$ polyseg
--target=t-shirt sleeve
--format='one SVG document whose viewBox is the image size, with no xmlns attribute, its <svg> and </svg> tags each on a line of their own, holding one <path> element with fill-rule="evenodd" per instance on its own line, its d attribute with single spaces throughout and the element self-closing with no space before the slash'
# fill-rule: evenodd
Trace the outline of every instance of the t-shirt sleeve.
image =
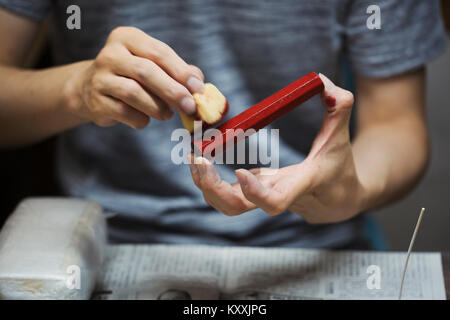
<svg viewBox="0 0 450 320">
<path fill-rule="evenodd" d="M 354 0 L 349 7 L 345 27 L 345 48 L 353 70 L 357 74 L 370 77 L 386 77 L 405 72 L 423 66 L 444 51 L 446 46 L 446 36 L 441 15 L 439 0 L 409 0 L 405 1 L 393 0 L 383 0 L 375 2 L 380 8 L 381 29 L 368 29 L 367 20 L 373 13 L 367 13 L 367 8 L 374 3 L 374 0 Z"/>
<path fill-rule="evenodd" d="M 50 9 L 52 4 L 52 0 L 0 0 L 0 9 L 3 8 L 9 11 L 32 19 L 36 21 L 42 21 L 47 15 Z"/>
</svg>

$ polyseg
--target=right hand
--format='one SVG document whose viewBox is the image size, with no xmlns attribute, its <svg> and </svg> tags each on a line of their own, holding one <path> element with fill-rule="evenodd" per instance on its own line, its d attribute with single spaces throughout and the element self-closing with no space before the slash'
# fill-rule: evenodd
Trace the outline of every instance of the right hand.
<svg viewBox="0 0 450 320">
<path fill-rule="evenodd" d="M 95 123 L 100 126 L 111 126 L 119 122 L 126 124 L 135 129 L 140 129 L 147 126 L 151 117 L 160 120 L 167 120 L 172 117 L 173 111 L 169 106 L 173 107 L 179 111 L 189 115 L 195 114 L 196 106 L 191 93 L 203 91 L 204 77 L 200 69 L 195 66 L 188 64 L 182 59 L 166 44 L 133 27 L 118 27 L 111 32 L 104 47 L 99 53 L 95 60 L 81 62 L 85 65 L 80 72 L 74 73 L 70 87 L 70 110 L 81 118 Z"/>
</svg>

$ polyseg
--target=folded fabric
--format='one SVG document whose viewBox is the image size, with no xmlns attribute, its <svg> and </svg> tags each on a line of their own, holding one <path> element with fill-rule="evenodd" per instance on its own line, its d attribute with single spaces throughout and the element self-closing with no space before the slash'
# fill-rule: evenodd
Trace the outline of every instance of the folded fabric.
<svg viewBox="0 0 450 320">
<path fill-rule="evenodd" d="M 101 266 L 106 243 L 106 225 L 100 205 L 96 203 L 77 199 L 59 198 L 30 198 L 22 201 L 8 219 L 0 232 L 0 299 L 89 299 L 94 288 L 97 274 Z"/>
</svg>

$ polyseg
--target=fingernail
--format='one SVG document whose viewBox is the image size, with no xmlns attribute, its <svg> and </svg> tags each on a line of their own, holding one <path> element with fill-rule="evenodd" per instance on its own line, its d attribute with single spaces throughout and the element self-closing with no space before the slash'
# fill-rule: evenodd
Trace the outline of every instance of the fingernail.
<svg viewBox="0 0 450 320">
<path fill-rule="evenodd" d="M 196 167 L 197 171 L 197 173 L 201 176 L 205 174 L 206 170 L 206 165 L 203 158 L 201 157 L 195 157 L 194 160 L 194 166 Z"/>
<path fill-rule="evenodd" d="M 194 164 L 202 164 L 203 160 L 203 158 L 198 156 L 195 156 L 194 159 Z"/>
<path fill-rule="evenodd" d="M 193 164 L 190 164 L 191 172 L 192 170 L 193 174 L 198 174 L 198 170 L 197 165 Z"/>
<path fill-rule="evenodd" d="M 192 97 L 184 97 L 181 101 L 180 106 L 183 112 L 188 115 L 192 115 L 196 113 L 196 104 Z"/>
<path fill-rule="evenodd" d="M 187 80 L 187 86 L 189 90 L 193 93 L 202 93 L 204 89 L 204 83 L 196 77 L 192 76 Z"/>
<path fill-rule="evenodd" d="M 335 87 L 335 85 L 329 78 L 324 75 L 320 73 L 319 72 L 319 76 L 324 84 L 326 90 L 329 91 L 333 91 Z"/>
</svg>

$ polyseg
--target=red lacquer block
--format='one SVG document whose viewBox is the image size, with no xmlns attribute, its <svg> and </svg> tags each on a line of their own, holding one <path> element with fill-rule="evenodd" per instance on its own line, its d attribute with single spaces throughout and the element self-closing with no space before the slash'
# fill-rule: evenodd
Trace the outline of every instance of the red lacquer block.
<svg viewBox="0 0 450 320">
<path fill-rule="evenodd" d="M 249 129 L 259 130 L 274 121 L 323 90 L 324 86 L 320 78 L 316 73 L 312 72 L 294 82 L 272 95 L 244 111 L 238 115 L 230 119 L 217 128 L 221 133 L 222 139 L 203 140 L 199 139 L 193 141 L 193 146 L 199 150 L 202 155 L 207 154 L 214 156 L 220 152 L 232 146 L 240 140 L 247 136 L 238 133 L 241 128 L 244 132 Z"/>
</svg>

